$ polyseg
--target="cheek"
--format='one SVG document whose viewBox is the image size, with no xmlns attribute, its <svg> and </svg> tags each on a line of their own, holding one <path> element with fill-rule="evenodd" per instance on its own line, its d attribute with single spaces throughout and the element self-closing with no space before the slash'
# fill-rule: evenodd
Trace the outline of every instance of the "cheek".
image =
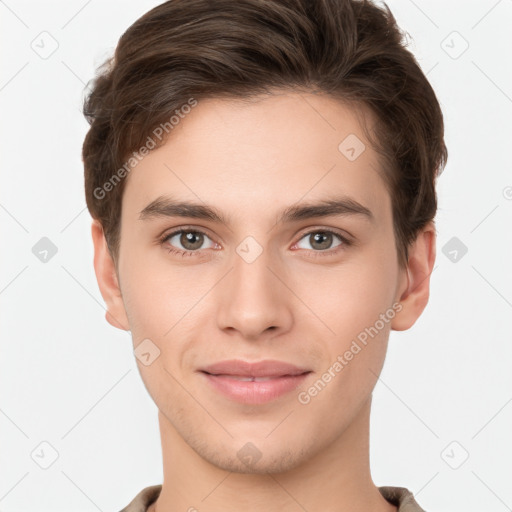
<svg viewBox="0 0 512 512">
<path fill-rule="evenodd" d="M 125 308 L 130 324 L 131 331 L 136 343 L 136 337 L 149 337 L 154 336 L 161 337 L 172 326 L 175 321 L 174 317 L 178 315 L 183 307 L 183 301 L 176 298 L 183 297 L 173 284 L 170 276 L 153 265 L 146 265 L 141 258 L 135 254 L 124 259 L 121 278 L 123 299 Z"/>
<path fill-rule="evenodd" d="M 372 388 L 384 362 L 391 322 L 396 312 L 393 306 L 396 272 L 393 261 L 389 256 L 386 260 L 378 251 L 368 251 L 363 257 L 331 270 L 324 277 L 316 280 L 315 286 L 309 288 L 315 292 L 309 295 L 309 304 L 313 311 L 317 312 L 324 325 L 317 322 L 324 333 L 323 338 L 328 359 L 326 370 L 337 361 L 343 366 L 340 371 L 330 370 L 337 375 L 333 380 L 332 391 L 337 390 L 344 401 L 350 402 L 351 398 L 356 399 Z"/>
<path fill-rule="evenodd" d="M 135 344 L 141 340 L 147 338 L 154 339 L 156 343 L 166 347 L 171 339 L 180 337 L 180 333 L 187 332 L 197 324 L 197 316 L 204 313 L 204 308 L 208 305 L 207 294 L 215 282 L 212 276 L 205 273 L 201 276 L 196 267 L 192 267 L 173 265 L 162 256 L 149 262 L 143 258 L 143 254 L 133 254 L 125 258 L 122 279 L 122 289 L 125 308 L 130 324 L 130 328 Z"/>
<path fill-rule="evenodd" d="M 345 338 L 356 335 L 359 331 L 372 324 L 392 305 L 393 293 L 396 285 L 393 271 L 391 267 L 386 268 L 382 263 L 366 260 L 354 261 L 335 269 L 331 269 L 327 272 L 316 273 L 306 281 L 302 293 L 307 299 L 306 303 L 318 316 L 324 323 L 334 338 Z"/>
</svg>

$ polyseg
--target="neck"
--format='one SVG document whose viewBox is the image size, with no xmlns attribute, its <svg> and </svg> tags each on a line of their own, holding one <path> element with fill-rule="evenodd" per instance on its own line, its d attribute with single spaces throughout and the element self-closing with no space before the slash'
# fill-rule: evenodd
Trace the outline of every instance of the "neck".
<svg viewBox="0 0 512 512">
<path fill-rule="evenodd" d="M 232 512 L 242 510 L 249 512 L 258 512 L 263 509 L 269 512 L 294 512 L 301 508 L 310 512 L 330 510 L 349 510 L 353 512 L 396 512 L 397 508 L 384 499 L 371 479 L 369 464 L 369 422 L 371 402 L 371 397 L 347 429 L 334 441 L 287 472 L 258 474 L 230 472 L 217 467 L 198 455 L 182 438 L 164 415 L 159 411 L 159 421 L 162 445 L 164 480 L 159 497 L 149 508 L 148 512 L 200 511 L 207 509 L 212 512 Z"/>
</svg>

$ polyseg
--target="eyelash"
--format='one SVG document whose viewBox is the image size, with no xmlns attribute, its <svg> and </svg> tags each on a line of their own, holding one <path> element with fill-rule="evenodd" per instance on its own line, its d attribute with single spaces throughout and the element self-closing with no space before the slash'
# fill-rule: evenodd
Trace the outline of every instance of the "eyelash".
<svg viewBox="0 0 512 512">
<path fill-rule="evenodd" d="M 317 233 L 330 234 L 334 235 L 341 240 L 342 244 L 338 245 L 334 250 L 312 251 L 314 255 L 313 258 L 320 257 L 331 256 L 336 254 L 345 248 L 352 245 L 352 241 L 351 241 L 337 232 L 329 229 L 315 229 L 303 234 L 299 240 L 300 240 L 309 235 Z M 196 233 L 201 234 L 209 238 L 208 234 L 199 229 L 181 228 L 163 236 L 159 241 L 162 246 L 170 239 L 177 234 L 184 233 Z M 200 255 L 201 250 L 191 251 L 183 251 L 172 246 L 165 249 L 170 253 L 168 254 L 181 255 L 182 257 L 189 256 L 195 256 Z"/>
</svg>

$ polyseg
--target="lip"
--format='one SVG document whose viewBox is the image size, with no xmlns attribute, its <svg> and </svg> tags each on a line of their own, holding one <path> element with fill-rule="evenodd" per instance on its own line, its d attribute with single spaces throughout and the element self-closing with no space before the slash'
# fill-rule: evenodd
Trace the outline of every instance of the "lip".
<svg viewBox="0 0 512 512">
<path fill-rule="evenodd" d="M 200 369 L 201 371 L 215 375 L 225 375 L 249 377 L 267 377 L 296 376 L 311 370 L 304 367 L 299 367 L 292 364 L 276 360 L 265 360 L 252 363 L 241 360 L 225 360 Z"/>
<path fill-rule="evenodd" d="M 276 399 L 297 388 L 305 379 L 311 370 L 280 361 L 268 360 L 252 363 L 241 360 L 230 360 L 220 362 L 200 369 L 200 373 L 205 376 L 208 383 L 216 390 L 233 400 L 246 404 L 262 404 Z M 250 380 L 238 380 L 240 379 L 252 379 Z"/>
</svg>

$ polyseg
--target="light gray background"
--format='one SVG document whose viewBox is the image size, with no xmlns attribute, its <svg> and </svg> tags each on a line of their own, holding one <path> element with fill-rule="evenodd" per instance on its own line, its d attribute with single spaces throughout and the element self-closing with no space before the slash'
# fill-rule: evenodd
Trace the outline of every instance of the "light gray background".
<svg viewBox="0 0 512 512">
<path fill-rule="evenodd" d="M 84 1 L 52 2 L 0 0 L 2 62 L 0 84 L 2 158 L 0 196 L 2 236 L 0 275 L 1 339 L 0 375 L 2 390 L 0 406 L 1 457 L 0 462 L 0 512 L 29 511 L 116 511 L 123 507 L 145 486 L 162 482 L 157 410 L 140 380 L 128 334 L 113 328 L 104 319 L 104 305 L 95 280 L 89 215 L 85 207 L 81 146 L 88 127 L 80 112 L 84 87 L 104 58 L 112 53 L 119 37 L 139 16 L 160 2 Z M 512 194 L 511 137 L 512 95 L 511 48 L 512 0 L 461 1 L 395 0 L 388 2 L 401 27 L 411 35 L 411 47 L 438 95 L 445 117 L 449 162 L 439 181 L 438 256 L 432 277 L 430 304 L 410 331 L 392 333 L 384 371 L 375 389 L 371 433 L 371 465 L 375 484 L 408 487 L 427 511 L 512 511 L 512 360 L 511 327 L 512 305 Z M 58 252 L 44 264 L 31 250 L 42 237 L 50 238 Z M 450 253 L 453 236 L 468 248 L 466 255 Z M 53 449 L 59 456 L 46 470 L 41 467 L 51 462 Z M 45 55 L 58 43 L 53 55 Z"/>
</svg>

